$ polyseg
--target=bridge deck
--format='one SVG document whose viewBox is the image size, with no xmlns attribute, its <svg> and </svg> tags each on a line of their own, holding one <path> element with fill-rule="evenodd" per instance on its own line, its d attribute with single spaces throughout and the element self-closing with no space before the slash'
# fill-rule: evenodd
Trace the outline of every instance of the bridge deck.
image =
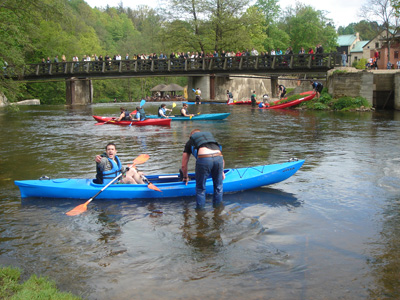
<svg viewBox="0 0 400 300">
<path fill-rule="evenodd" d="M 104 78 L 127 77 L 166 76 L 203 76 L 209 74 L 229 75 L 234 74 L 289 74 L 322 73 L 340 65 L 340 56 L 336 53 L 327 53 L 323 54 L 285 55 L 263 57 L 259 56 L 221 57 L 217 57 L 197 59 L 163 59 L 107 61 L 89 61 L 29 64 L 25 66 L 23 75 L 18 77 L 12 75 L 8 72 L 9 76 L 16 80 L 22 80 L 65 79 L 73 77 L 84 78 Z"/>
</svg>

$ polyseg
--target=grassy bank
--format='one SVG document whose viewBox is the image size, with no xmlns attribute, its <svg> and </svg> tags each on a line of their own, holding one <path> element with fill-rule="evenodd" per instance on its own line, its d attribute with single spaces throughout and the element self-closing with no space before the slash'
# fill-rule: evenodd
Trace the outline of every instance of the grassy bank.
<svg viewBox="0 0 400 300">
<path fill-rule="evenodd" d="M 21 270 L 17 268 L 5 267 L 0 267 L 0 299 L 9 300 L 26 300 L 43 299 L 60 300 L 78 300 L 82 298 L 75 296 L 70 293 L 61 292 L 57 290 L 55 282 L 52 281 L 45 277 L 37 277 L 36 275 L 32 275 L 26 282 L 20 282 Z"/>
<path fill-rule="evenodd" d="M 347 111 L 368 111 L 372 110 L 372 107 L 365 98 L 361 97 L 351 98 L 353 97 L 343 97 L 336 99 L 332 98 L 332 96 L 328 93 L 326 88 L 324 88 L 319 99 L 315 98 L 309 101 L 303 102 L 298 106 L 304 109 L 317 110 L 324 110 Z M 301 96 L 295 99 L 301 98 Z"/>
</svg>

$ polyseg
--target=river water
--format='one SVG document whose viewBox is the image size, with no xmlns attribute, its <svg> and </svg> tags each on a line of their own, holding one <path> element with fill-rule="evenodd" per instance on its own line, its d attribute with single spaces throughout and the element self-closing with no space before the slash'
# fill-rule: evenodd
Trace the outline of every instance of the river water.
<svg viewBox="0 0 400 300">
<path fill-rule="evenodd" d="M 23 268 L 23 280 L 34 274 L 53 278 L 61 290 L 70 291 L 87 299 L 375 299 L 399 299 L 400 293 L 400 112 L 378 112 L 348 113 L 288 110 L 276 111 L 253 109 L 249 106 L 205 105 L 188 107 L 192 113 L 232 112 L 224 121 L 172 122 L 170 127 L 123 127 L 111 125 L 95 126 L 91 115 L 117 115 L 121 104 L 98 104 L 90 106 L 70 108 L 62 106 L 20 106 L 20 113 L 9 113 L 4 109 L 0 110 L 0 143 L 0 264 Z M 205 213 L 196 213 L 194 198 L 117 201 L 95 199 L 84 214 L 76 217 L 67 217 L 64 213 L 82 202 L 77 200 L 33 199 L 21 200 L 18 188 L 13 184 L 14 180 L 37 179 L 44 174 L 52 178 L 75 177 L 93 178 L 95 171 L 94 156 L 102 152 L 107 142 L 114 141 L 117 145 L 118 153 L 125 166 L 141 153 L 149 153 L 150 160 L 138 168 L 147 174 L 174 173 L 179 169 L 182 150 L 190 132 L 194 128 L 211 131 L 222 145 L 227 168 L 241 167 L 283 162 L 293 157 L 306 160 L 304 166 L 288 180 L 271 186 L 224 196 L 224 209 L 214 210 L 208 198 Z M 155 113 L 158 107 L 156 103 L 145 103 L 146 112 Z M 190 162 L 190 170 L 194 169 L 194 158 Z M 137 103 L 126 104 L 133 109 Z"/>
</svg>

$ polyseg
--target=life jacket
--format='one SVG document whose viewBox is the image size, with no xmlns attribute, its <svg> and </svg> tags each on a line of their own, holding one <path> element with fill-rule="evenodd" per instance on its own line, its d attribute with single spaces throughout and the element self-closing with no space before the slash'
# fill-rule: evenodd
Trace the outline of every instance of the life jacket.
<svg viewBox="0 0 400 300">
<path fill-rule="evenodd" d="M 124 111 L 125 115 L 122 119 L 122 120 L 126 120 L 130 121 L 131 120 L 129 111 L 127 110 Z"/>
<path fill-rule="evenodd" d="M 230 91 L 228 95 L 229 98 L 233 98 L 233 95 Z"/>
<path fill-rule="evenodd" d="M 165 108 L 162 108 L 161 105 L 158 109 L 158 116 L 164 118 L 166 117 L 163 117 L 165 116 L 166 112 Z M 163 113 L 165 115 L 164 116 L 161 114 L 160 111 L 161 109 Z"/>
<path fill-rule="evenodd" d="M 283 92 L 287 91 L 286 90 L 285 86 L 281 85 L 279 85 L 279 89 Z"/>
<path fill-rule="evenodd" d="M 210 132 L 194 132 L 196 133 L 192 134 L 190 138 L 192 143 L 191 150 L 193 155 L 197 160 L 198 153 L 198 149 L 203 145 L 209 143 L 214 143 L 219 146 L 221 152 L 222 150 L 222 146 L 218 144 L 213 136 Z"/>
<path fill-rule="evenodd" d="M 138 112 L 140 113 L 140 120 L 142 121 L 146 119 L 146 115 L 144 110 L 141 106 Z"/>
<path fill-rule="evenodd" d="M 182 108 L 185 112 L 186 116 L 188 113 L 188 110 L 186 108 Z M 181 116 L 185 116 L 182 112 L 182 109 L 181 112 Z"/>
<path fill-rule="evenodd" d="M 97 171 L 96 178 L 96 182 L 100 184 L 107 184 L 111 181 L 116 177 L 122 173 L 122 165 L 118 157 L 119 156 L 115 156 L 115 160 L 110 159 L 105 154 L 100 155 L 103 157 L 107 157 L 107 158 L 111 164 L 113 168 L 109 171 L 103 171 L 99 170 L 98 165 L 96 169 Z"/>
</svg>

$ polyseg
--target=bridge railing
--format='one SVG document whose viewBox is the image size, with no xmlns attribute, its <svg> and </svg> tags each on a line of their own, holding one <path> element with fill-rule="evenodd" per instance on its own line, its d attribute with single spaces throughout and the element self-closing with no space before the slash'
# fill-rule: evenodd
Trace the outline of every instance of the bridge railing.
<svg viewBox="0 0 400 300">
<path fill-rule="evenodd" d="M 240 73 L 284 71 L 299 72 L 307 70 L 319 70 L 324 71 L 340 65 L 340 56 L 336 53 L 325 53 L 323 54 L 307 54 L 256 56 L 222 57 L 191 58 L 185 59 L 180 58 L 172 59 L 125 60 L 64 62 L 52 63 L 29 64 L 25 66 L 23 75 L 21 79 L 30 79 L 48 77 L 61 77 L 65 78 L 76 77 L 86 77 L 97 76 L 101 77 L 125 75 L 128 76 L 153 75 L 171 75 L 175 74 L 180 75 L 198 73 L 204 74 L 209 73 Z"/>
</svg>

